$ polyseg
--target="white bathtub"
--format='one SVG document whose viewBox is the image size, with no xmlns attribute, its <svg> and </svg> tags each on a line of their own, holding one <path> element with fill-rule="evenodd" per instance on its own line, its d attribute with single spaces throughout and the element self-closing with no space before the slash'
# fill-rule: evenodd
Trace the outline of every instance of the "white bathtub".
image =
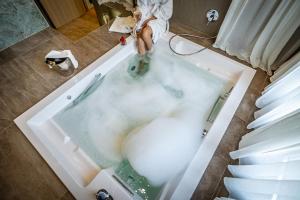
<svg viewBox="0 0 300 200">
<path fill-rule="evenodd" d="M 98 59 L 81 72 L 68 81 L 17 118 L 14 121 L 70 191 L 76 199 L 95 199 L 95 193 L 100 189 L 105 188 L 114 198 L 123 200 L 137 198 L 113 176 L 113 171 L 109 169 L 101 169 L 78 147 L 73 143 L 67 135 L 51 122 L 51 118 L 61 110 L 81 93 L 93 79 L 95 75 L 100 73 L 104 75 L 118 63 L 136 51 L 134 40 L 129 36 L 126 46 L 117 46 Z M 193 56 L 181 57 L 206 70 L 231 82 L 234 87 L 221 110 L 214 121 L 193 159 L 187 167 L 185 171 L 164 185 L 158 199 L 189 199 L 193 193 L 212 157 L 235 112 L 256 71 L 248 67 L 207 49 L 202 52 Z M 178 37 L 172 44 L 177 50 L 184 51 L 192 51 L 203 47 L 183 38 Z M 162 43 L 167 43 L 169 38 L 174 34 L 170 33 L 161 38 Z"/>
</svg>

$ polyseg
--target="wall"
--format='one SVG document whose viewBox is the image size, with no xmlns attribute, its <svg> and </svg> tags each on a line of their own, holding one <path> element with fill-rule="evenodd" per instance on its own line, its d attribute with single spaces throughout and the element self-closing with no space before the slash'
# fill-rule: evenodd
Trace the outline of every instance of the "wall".
<svg viewBox="0 0 300 200">
<path fill-rule="evenodd" d="M 40 3 L 51 20 L 55 28 L 58 28 L 79 17 L 86 13 L 86 9 L 83 0 L 39 0 Z"/>
<path fill-rule="evenodd" d="M 173 10 L 173 15 L 172 20 L 176 21 L 181 23 L 192 27 L 198 30 L 211 36 L 217 35 L 219 29 L 230 5 L 231 0 L 173 0 L 174 7 Z M 219 17 L 218 21 L 211 23 L 207 25 L 206 12 L 211 9 L 215 9 L 219 11 Z"/>
<path fill-rule="evenodd" d="M 37 7 L 33 0 L 0 0 L 0 51 L 42 30 L 49 26 Z"/>
<path fill-rule="evenodd" d="M 173 15 L 171 20 L 190 26 L 210 36 L 215 36 L 218 32 L 232 0 L 173 0 L 174 7 L 173 10 Z M 272 69 L 275 69 L 282 64 L 296 53 L 299 51 L 300 45 L 300 26 L 298 28 L 287 43 L 278 56 L 276 60 L 272 66 Z M 206 12 L 212 8 L 218 10 L 220 14 L 220 17 L 218 21 L 213 23 L 207 24 Z"/>
</svg>

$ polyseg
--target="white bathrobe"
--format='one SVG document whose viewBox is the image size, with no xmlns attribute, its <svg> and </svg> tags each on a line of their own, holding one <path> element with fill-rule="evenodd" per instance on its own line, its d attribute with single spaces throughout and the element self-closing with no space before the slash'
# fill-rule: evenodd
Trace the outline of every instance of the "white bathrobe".
<svg viewBox="0 0 300 200">
<path fill-rule="evenodd" d="M 139 0 L 137 1 L 138 9 L 142 14 L 141 20 L 138 22 L 137 27 L 141 27 L 145 20 L 146 20 L 152 16 L 155 16 L 157 19 L 149 21 L 148 24 L 151 28 L 153 33 L 152 38 L 153 43 L 156 43 L 162 33 L 166 32 L 168 29 L 168 20 L 171 18 L 173 10 L 173 0 Z"/>
</svg>

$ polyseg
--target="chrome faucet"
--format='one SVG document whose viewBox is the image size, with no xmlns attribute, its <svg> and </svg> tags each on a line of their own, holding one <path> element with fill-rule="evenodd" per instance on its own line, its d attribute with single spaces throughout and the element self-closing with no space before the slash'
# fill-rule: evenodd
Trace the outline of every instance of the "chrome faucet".
<svg viewBox="0 0 300 200">
<path fill-rule="evenodd" d="M 112 196 L 104 189 L 100 189 L 96 194 L 96 199 L 99 200 L 113 200 Z"/>
</svg>

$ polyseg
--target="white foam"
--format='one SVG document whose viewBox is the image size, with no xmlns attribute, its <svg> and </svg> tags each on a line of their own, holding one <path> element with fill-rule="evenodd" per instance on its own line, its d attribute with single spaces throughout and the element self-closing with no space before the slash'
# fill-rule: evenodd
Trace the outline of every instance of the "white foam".
<svg viewBox="0 0 300 200">
<path fill-rule="evenodd" d="M 160 185 L 183 169 L 192 157 L 199 146 L 201 141 L 201 132 L 204 123 L 214 103 L 224 88 L 224 81 L 178 58 L 164 56 L 162 52 L 156 51 L 152 59 L 149 72 L 139 79 L 132 78 L 127 72 L 128 65 L 135 64 L 132 57 L 121 63 L 105 76 L 104 80 L 97 90 L 77 105 L 57 115 L 54 120 L 70 135 L 71 139 L 81 147 L 95 162 L 103 167 L 107 167 L 118 163 L 127 158 L 136 171 L 147 178 L 155 185 Z"/>
<path fill-rule="evenodd" d="M 202 126 L 199 113 L 196 115 L 187 110 L 174 113 L 174 117 L 160 117 L 154 120 L 140 129 L 129 134 L 124 143 L 123 151 L 133 168 L 141 175 L 145 176 L 153 186 L 160 186 L 185 168 L 185 167 L 192 158 L 199 146 L 201 141 L 200 127 Z"/>
</svg>

